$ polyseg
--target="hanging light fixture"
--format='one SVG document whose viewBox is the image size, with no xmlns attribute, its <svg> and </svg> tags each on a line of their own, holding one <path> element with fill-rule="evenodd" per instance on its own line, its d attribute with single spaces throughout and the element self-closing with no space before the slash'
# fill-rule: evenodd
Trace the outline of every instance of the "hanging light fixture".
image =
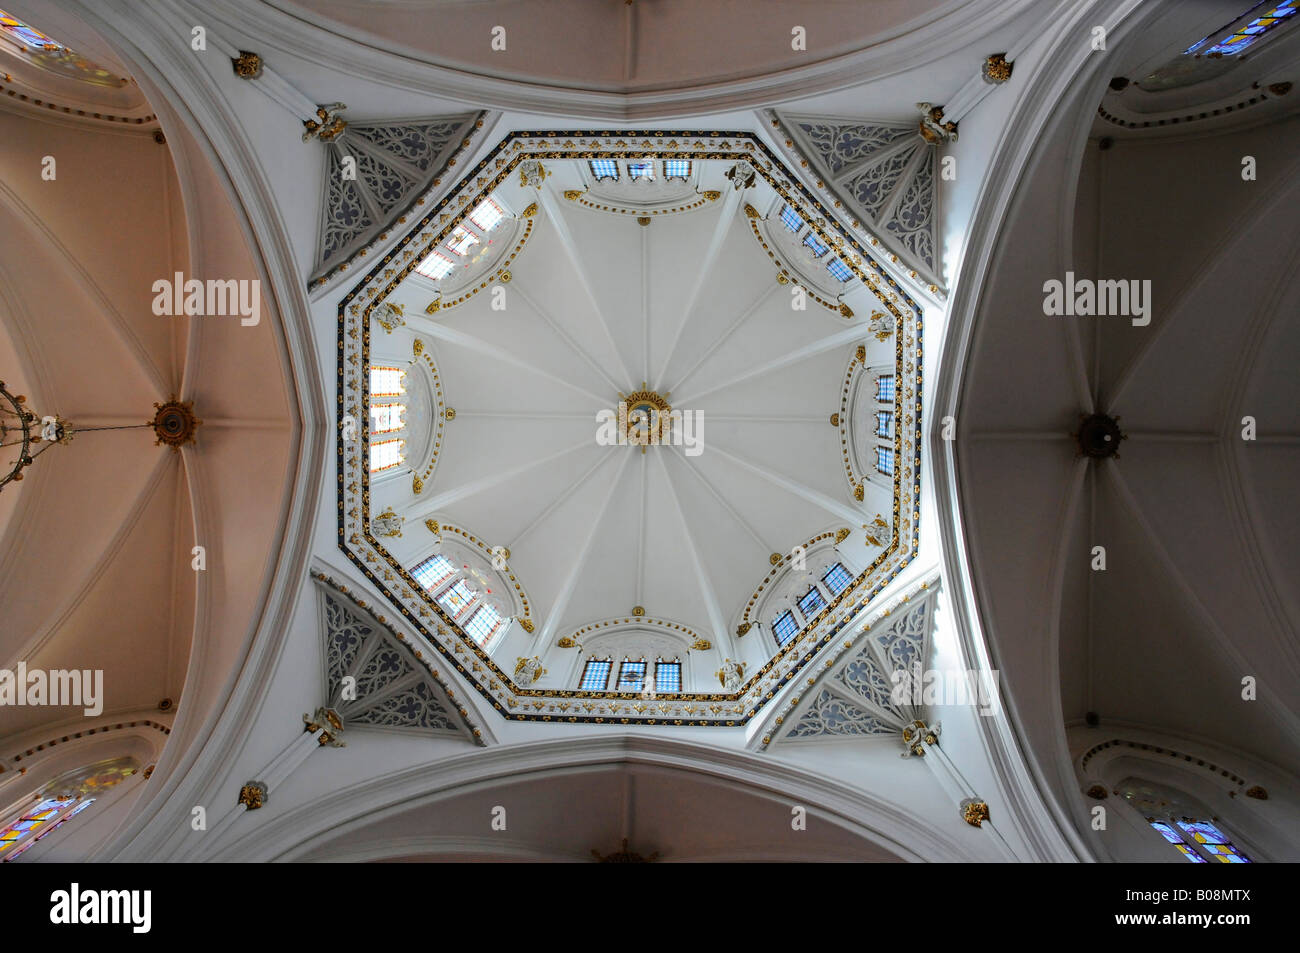
<svg viewBox="0 0 1300 953">
<path fill-rule="evenodd" d="M 0 380 L 0 462 L 0 490 L 12 482 L 23 481 L 27 467 L 31 467 L 36 458 L 53 446 L 70 444 L 75 434 L 94 431 L 152 428 L 155 433 L 155 445 L 167 445 L 174 451 L 194 441 L 196 429 L 203 422 L 194 415 L 191 402 L 182 402 L 173 398 L 164 403 L 155 403 L 155 415 L 151 421 L 137 425 L 83 428 L 74 430 L 70 422 L 58 415 L 42 415 L 28 408 L 26 395 L 12 394 Z"/>
</svg>

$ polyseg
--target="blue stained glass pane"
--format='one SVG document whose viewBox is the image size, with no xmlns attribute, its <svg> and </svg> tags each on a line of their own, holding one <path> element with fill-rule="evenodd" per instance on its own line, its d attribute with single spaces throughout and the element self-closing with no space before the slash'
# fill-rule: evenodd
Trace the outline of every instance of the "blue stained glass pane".
<svg viewBox="0 0 1300 953">
<path fill-rule="evenodd" d="M 586 663 L 579 689 L 586 691 L 605 691 L 612 666 L 612 660 L 590 660 Z"/>
<path fill-rule="evenodd" d="M 833 594 L 838 595 L 851 583 L 851 576 L 841 563 L 834 563 L 821 578 Z"/>
<path fill-rule="evenodd" d="M 665 662 L 659 661 L 656 665 L 655 675 L 656 693 L 676 693 L 681 691 L 681 662 Z"/>
<path fill-rule="evenodd" d="M 689 177 L 691 169 L 691 164 L 690 160 L 666 160 L 664 163 L 664 174 L 666 179 L 680 179 L 684 180 Z"/>
<path fill-rule="evenodd" d="M 842 282 L 846 282 L 850 280 L 854 277 L 850 269 L 846 266 L 837 258 L 830 258 L 827 263 L 827 268 L 831 275 Z"/>
<path fill-rule="evenodd" d="M 892 475 L 894 471 L 894 451 L 890 449 L 877 447 L 876 451 L 877 455 L 877 462 L 876 466 L 879 472 L 888 475 Z"/>
<path fill-rule="evenodd" d="M 791 611 L 786 611 L 776 618 L 773 623 L 773 631 L 778 645 L 784 646 L 798 631 L 798 626 Z"/>
<path fill-rule="evenodd" d="M 887 411 L 881 411 L 876 413 L 877 423 L 876 435 L 884 437 L 888 437 L 892 436 L 893 414 Z"/>
<path fill-rule="evenodd" d="M 800 216 L 795 212 L 791 206 L 787 204 L 783 207 L 780 218 L 783 223 L 789 230 L 796 233 L 803 227 L 804 223 Z"/>
<path fill-rule="evenodd" d="M 598 181 L 606 179 L 617 181 L 619 176 L 617 163 L 613 160 L 607 159 L 599 159 L 595 160 L 589 160 L 592 174 Z"/>
<path fill-rule="evenodd" d="M 813 233 L 809 232 L 803 240 L 803 244 L 811 249 L 815 257 L 819 258 L 827 253 L 828 247 L 817 239 Z"/>
<path fill-rule="evenodd" d="M 814 586 L 809 589 L 807 593 L 799 600 L 798 605 L 805 618 L 810 620 L 818 611 L 826 605 L 826 601 L 819 590 Z"/>
<path fill-rule="evenodd" d="M 891 403 L 895 400 L 895 378 L 891 375 L 879 377 L 877 383 L 877 398 L 878 402 Z"/>
<path fill-rule="evenodd" d="M 642 162 L 628 162 L 627 167 L 630 178 L 634 180 L 640 179 L 653 180 L 654 176 L 654 166 L 653 162 L 647 161 Z"/>
<path fill-rule="evenodd" d="M 419 584 L 428 589 L 432 589 L 444 582 L 454 573 L 455 567 L 447 558 L 441 555 L 435 555 L 423 561 L 411 570 L 411 574 Z"/>
<path fill-rule="evenodd" d="M 1156 830 L 1169 842 L 1175 844 L 1183 844 L 1181 836 L 1169 825 L 1161 822 L 1151 821 L 1151 826 Z"/>
<path fill-rule="evenodd" d="M 1211 38 L 1231 26 L 1227 24 L 1187 49 L 1185 54 L 1198 53 L 1202 55 L 1234 55 L 1243 51 L 1268 33 L 1289 20 L 1300 8 L 1300 0 L 1284 0 L 1284 1 L 1212 45 L 1205 47 Z M 1264 4 L 1256 3 L 1247 13 Z M 1242 19 L 1239 15 L 1233 22 Z"/>
<path fill-rule="evenodd" d="M 624 661 L 620 667 L 616 689 L 618 691 L 643 691 L 647 663 L 643 661 Z"/>
<path fill-rule="evenodd" d="M 464 626 L 466 632 L 481 645 L 485 645 L 494 632 L 501 618 L 494 608 L 488 605 L 483 605 L 475 612 L 473 616 Z"/>
</svg>

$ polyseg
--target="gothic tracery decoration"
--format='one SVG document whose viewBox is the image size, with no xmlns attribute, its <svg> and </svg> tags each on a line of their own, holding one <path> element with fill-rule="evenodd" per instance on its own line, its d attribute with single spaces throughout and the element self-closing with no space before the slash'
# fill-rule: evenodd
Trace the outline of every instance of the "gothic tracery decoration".
<svg viewBox="0 0 1300 953">
<path fill-rule="evenodd" d="M 918 135 L 918 124 L 870 120 L 838 119 L 777 114 L 777 123 L 789 138 L 787 148 L 798 144 L 821 177 L 855 216 L 879 233 L 879 237 L 911 265 L 921 269 L 934 281 L 942 268 L 939 253 L 936 174 L 937 154 L 931 142 Z M 920 122 L 934 123 L 943 134 L 933 142 L 955 140 L 955 129 L 947 130 L 941 121 L 931 120 L 931 104 L 926 104 Z"/>
<path fill-rule="evenodd" d="M 428 189 L 482 114 L 473 114 L 375 122 L 353 121 L 331 128 L 330 121 L 342 119 L 328 112 L 306 135 L 326 141 L 328 148 L 323 215 L 316 264 L 318 274 L 365 245 L 416 197 Z"/>
</svg>

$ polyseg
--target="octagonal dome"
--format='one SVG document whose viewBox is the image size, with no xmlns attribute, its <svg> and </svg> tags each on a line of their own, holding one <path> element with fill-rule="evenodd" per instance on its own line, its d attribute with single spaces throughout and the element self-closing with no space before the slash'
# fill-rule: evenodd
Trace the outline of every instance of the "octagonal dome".
<svg viewBox="0 0 1300 953">
<path fill-rule="evenodd" d="M 511 133 L 428 213 L 340 303 L 340 545 L 436 653 L 447 656 L 508 718 L 741 725 L 907 563 L 914 552 L 919 508 L 920 309 L 863 247 L 868 242 L 816 201 L 750 133 L 653 132 Z"/>
</svg>

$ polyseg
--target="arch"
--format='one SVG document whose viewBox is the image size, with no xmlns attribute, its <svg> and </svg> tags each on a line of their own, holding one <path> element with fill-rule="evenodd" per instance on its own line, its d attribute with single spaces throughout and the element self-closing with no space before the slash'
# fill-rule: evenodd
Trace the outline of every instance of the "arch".
<svg viewBox="0 0 1300 953">
<path fill-rule="evenodd" d="M 841 851 L 827 845 L 823 856 L 811 856 L 815 849 L 758 835 L 746 824 L 704 838 L 711 846 L 689 854 L 685 845 L 696 832 L 654 834 L 656 841 L 645 848 L 661 850 L 664 860 L 975 860 L 970 850 L 923 819 L 873 796 L 794 765 L 683 741 L 632 735 L 601 735 L 492 749 L 363 781 L 306 803 L 216 848 L 207 859 L 316 860 L 447 859 L 442 823 L 456 825 L 457 858 L 487 859 L 498 849 L 512 857 L 575 861 L 590 859 L 590 851 L 624 835 L 637 839 L 637 830 L 621 833 L 622 797 L 608 797 L 610 780 L 617 792 L 648 779 L 674 805 L 684 786 L 709 785 L 721 810 L 700 820 L 702 824 L 719 824 L 728 807 L 743 803 L 748 810 L 734 812 L 737 819 L 754 818 L 753 810 L 769 808 L 773 831 L 779 825 L 790 831 L 790 804 L 806 806 L 811 824 L 824 821 L 831 836 L 852 845 Z M 527 803 L 529 799 L 498 794 L 529 788 L 544 800 L 589 790 L 603 800 L 565 801 L 552 813 L 527 814 L 509 805 Z M 567 829 L 570 846 L 561 852 L 532 841 L 530 831 L 549 824 Z M 505 805 L 508 817 L 507 831 L 491 834 L 491 806 Z M 466 817 L 482 824 L 484 837 L 465 836 Z M 420 849 L 411 851 L 412 838 L 391 834 L 408 823 Z M 633 798 L 636 804 L 651 805 L 655 799 Z M 498 838 L 498 848 L 491 847 L 487 836 Z M 694 812 L 675 812 L 679 820 Z"/>
</svg>

